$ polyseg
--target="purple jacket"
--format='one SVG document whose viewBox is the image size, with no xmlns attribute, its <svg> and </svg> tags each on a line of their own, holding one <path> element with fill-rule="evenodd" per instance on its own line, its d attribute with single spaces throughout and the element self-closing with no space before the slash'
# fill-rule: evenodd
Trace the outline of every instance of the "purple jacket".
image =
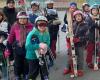
<svg viewBox="0 0 100 80">
<path fill-rule="evenodd" d="M 10 34 L 9 34 L 8 38 L 8 42 L 9 44 L 13 44 L 14 41 L 17 40 L 15 41 L 20 41 L 21 35 L 21 31 L 20 33 L 21 29 L 20 31 L 20 25 L 17 23 L 15 23 L 11 28 Z M 26 28 L 26 30 L 27 34 L 33 29 L 33 25 L 30 23 L 29 23 L 25 26 Z M 26 36 L 27 36 L 27 35 L 26 35 Z"/>
</svg>

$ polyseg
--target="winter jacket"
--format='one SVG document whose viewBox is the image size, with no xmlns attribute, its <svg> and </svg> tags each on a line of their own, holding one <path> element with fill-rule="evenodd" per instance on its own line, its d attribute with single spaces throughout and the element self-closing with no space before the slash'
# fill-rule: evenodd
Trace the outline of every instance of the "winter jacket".
<svg viewBox="0 0 100 80">
<path fill-rule="evenodd" d="M 33 25 L 35 23 L 35 19 L 39 16 L 43 15 L 41 11 L 37 11 L 33 13 L 30 13 L 29 16 L 29 20 Z"/>
<path fill-rule="evenodd" d="M 40 47 L 39 48 L 39 43 L 32 44 L 31 41 L 32 36 L 35 35 L 38 37 L 40 44 L 42 42 L 47 44 L 49 48 L 50 42 L 50 37 L 48 32 L 46 30 L 42 35 L 37 28 L 33 28 L 33 30 L 29 33 L 27 37 L 25 46 L 26 48 L 26 58 L 29 59 L 37 59 L 37 57 L 35 51 L 36 49 L 37 51 Z"/>
<path fill-rule="evenodd" d="M 87 16 L 86 22 L 88 23 L 89 27 L 88 40 L 91 42 L 95 42 L 95 28 L 100 29 L 100 28 L 95 22 L 90 15 L 88 18 Z"/>
<path fill-rule="evenodd" d="M 12 25 L 16 20 L 16 17 L 17 13 L 15 9 L 16 8 L 13 8 L 11 9 L 6 6 L 6 7 L 3 8 L 3 12 L 5 15 L 7 19 L 9 26 L 8 30 L 9 32 Z"/>
<path fill-rule="evenodd" d="M 59 30 L 59 26 L 60 24 L 55 25 L 54 23 L 53 25 L 53 20 L 54 22 L 57 18 L 58 20 L 58 14 L 54 15 L 48 15 L 47 13 L 46 17 L 48 21 L 48 28 L 50 35 L 50 39 L 53 40 L 57 40 L 57 35 Z"/>
<path fill-rule="evenodd" d="M 85 46 L 87 39 L 86 32 L 87 34 L 88 28 L 88 24 L 84 22 L 79 23 L 75 22 L 73 24 L 73 30 L 74 36 L 75 38 L 79 38 L 81 40 L 77 43 L 75 43 L 75 46 L 78 47 Z"/>
<path fill-rule="evenodd" d="M 8 34 L 7 36 L 8 28 L 8 23 L 6 21 L 2 21 L 0 24 L 0 37 L 2 37 L 4 39 L 2 44 L 1 42 L 0 45 L 0 50 L 4 50 L 5 48 L 5 46 L 6 42 L 5 44 Z"/>
<path fill-rule="evenodd" d="M 23 32 L 21 32 L 21 28 L 22 26 L 19 25 L 18 23 L 16 23 L 11 27 L 11 30 L 9 36 L 8 37 L 7 47 L 11 51 L 12 50 L 12 46 L 13 46 L 13 48 L 15 49 L 15 52 L 17 52 L 17 53 L 23 53 L 23 50 L 21 50 L 21 48 L 25 48 L 25 41 L 24 44 L 22 45 L 22 47 L 18 44 L 22 41 L 20 41 L 21 40 L 21 35 Z M 29 23 L 23 28 L 24 29 L 26 28 L 26 37 L 27 35 L 32 29 L 33 28 L 33 25 L 31 23 Z M 24 49 L 25 50 L 25 49 Z M 22 52 L 21 51 L 22 51 Z M 24 54 L 25 54 L 25 53 Z"/>
</svg>

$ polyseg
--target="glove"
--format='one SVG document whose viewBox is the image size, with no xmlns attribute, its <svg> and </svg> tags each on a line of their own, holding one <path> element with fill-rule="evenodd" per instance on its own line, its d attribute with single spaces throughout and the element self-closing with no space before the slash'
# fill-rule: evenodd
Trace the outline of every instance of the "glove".
<svg viewBox="0 0 100 80">
<path fill-rule="evenodd" d="M 80 39 L 78 38 L 73 38 L 73 42 L 76 43 L 80 42 Z"/>
<path fill-rule="evenodd" d="M 7 48 L 4 52 L 4 53 L 5 58 L 8 58 L 10 54 L 10 52 Z"/>
<path fill-rule="evenodd" d="M 47 48 L 47 44 L 43 43 L 40 43 L 39 46 L 41 49 L 46 49 Z"/>
<path fill-rule="evenodd" d="M 46 51 L 48 50 L 40 49 L 39 53 L 40 51 L 40 55 L 44 55 L 48 52 Z"/>
</svg>

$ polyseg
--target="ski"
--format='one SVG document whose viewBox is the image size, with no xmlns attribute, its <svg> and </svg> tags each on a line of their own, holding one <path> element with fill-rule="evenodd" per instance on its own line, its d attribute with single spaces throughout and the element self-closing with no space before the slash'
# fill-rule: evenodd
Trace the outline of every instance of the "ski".
<svg viewBox="0 0 100 80">
<path fill-rule="evenodd" d="M 49 80 L 48 74 L 49 76 L 48 66 L 47 61 L 45 55 L 40 55 L 39 58 L 39 63 L 42 73 L 43 77 L 44 75 L 44 80 Z"/>
<path fill-rule="evenodd" d="M 98 63 L 99 59 L 98 52 L 98 48 L 99 48 L 97 44 L 100 42 L 99 38 L 100 40 L 99 30 L 95 28 L 95 49 L 94 62 L 94 70 L 98 70 L 99 69 L 98 66 L 99 61 Z M 96 22 L 99 26 L 99 20 L 95 20 L 95 24 Z"/>
<path fill-rule="evenodd" d="M 71 72 L 72 70 L 73 74 L 71 74 L 70 78 L 71 76 L 72 78 L 75 77 L 77 77 L 77 58 L 75 54 L 75 49 L 73 40 L 73 36 L 74 36 L 73 32 L 72 19 L 71 14 L 72 13 L 68 12 L 67 13 L 68 17 L 67 15 L 68 27 L 67 38 L 70 38 L 71 52 L 71 61 L 72 63 L 71 68 Z"/>
</svg>

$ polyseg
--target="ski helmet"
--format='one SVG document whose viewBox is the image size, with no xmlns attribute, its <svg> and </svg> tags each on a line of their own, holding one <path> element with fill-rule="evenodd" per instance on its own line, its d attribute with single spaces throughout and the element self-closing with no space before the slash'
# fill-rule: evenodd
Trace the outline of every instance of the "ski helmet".
<svg viewBox="0 0 100 80">
<path fill-rule="evenodd" d="M 84 19 L 84 13 L 83 15 L 82 11 L 79 10 L 75 11 L 73 14 L 74 19 L 77 14 L 81 14 Z"/>
<path fill-rule="evenodd" d="M 19 12 L 18 12 L 17 16 L 18 20 L 20 18 L 29 18 L 29 17 L 25 11 L 21 11 Z"/>
<path fill-rule="evenodd" d="M 91 7 L 90 6 L 88 3 L 83 3 L 82 6 L 83 10 L 85 6 Z"/>
<path fill-rule="evenodd" d="M 32 1 L 31 3 L 31 7 L 34 5 L 40 6 L 40 3 L 37 1 Z"/>
<path fill-rule="evenodd" d="M 54 4 L 54 1 L 50 0 L 45 2 L 47 4 Z"/>
<path fill-rule="evenodd" d="M 69 7 L 74 6 L 78 7 L 77 6 L 77 3 L 73 2 L 72 1 L 69 5 Z"/>
<path fill-rule="evenodd" d="M 43 21 L 48 22 L 47 18 L 43 16 L 38 16 L 35 21 L 35 23 L 36 25 L 38 21 Z"/>
<path fill-rule="evenodd" d="M 95 4 L 90 7 L 91 11 L 91 15 L 92 13 L 92 9 L 97 9 L 98 13 L 99 11 L 99 5 Z"/>
</svg>

